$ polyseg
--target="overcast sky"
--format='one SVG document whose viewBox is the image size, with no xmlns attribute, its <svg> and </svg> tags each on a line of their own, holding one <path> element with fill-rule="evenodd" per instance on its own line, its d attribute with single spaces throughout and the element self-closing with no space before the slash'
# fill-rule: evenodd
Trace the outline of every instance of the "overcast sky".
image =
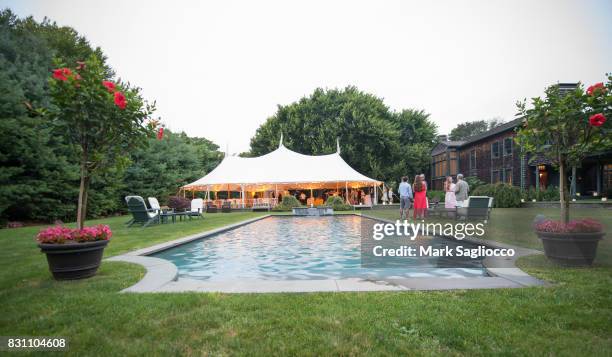
<svg viewBox="0 0 612 357">
<path fill-rule="evenodd" d="M 557 82 L 583 81 L 588 84 L 605 79 L 604 73 L 612 71 L 612 1 L 515 0 L 511 1 L 246 1 L 77 1 L 56 1 L 0 0 L 0 8 L 9 7 L 21 16 L 32 15 L 40 21 L 45 15 L 63 25 L 72 26 L 94 45 L 101 47 L 119 76 L 141 87 L 146 98 L 157 101 L 158 113 L 169 129 L 186 131 L 190 136 L 203 136 L 215 141 L 224 151 L 227 145 L 232 153 L 246 151 L 257 127 L 274 113 L 278 104 L 286 105 L 310 93 L 317 87 L 342 87 L 352 85 L 383 98 L 391 109 L 414 108 L 426 110 L 445 134 L 459 122 L 498 117 L 508 120 L 514 117 L 516 100 L 540 95 L 545 86 Z"/>
</svg>

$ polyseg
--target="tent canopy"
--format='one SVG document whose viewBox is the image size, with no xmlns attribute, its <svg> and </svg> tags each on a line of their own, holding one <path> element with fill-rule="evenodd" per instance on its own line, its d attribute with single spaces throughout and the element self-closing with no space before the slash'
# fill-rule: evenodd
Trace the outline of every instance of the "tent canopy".
<svg viewBox="0 0 612 357">
<path fill-rule="evenodd" d="M 216 168 L 200 179 L 182 187 L 182 189 L 189 191 L 239 191 L 243 189 L 247 191 L 259 191 L 289 189 L 344 189 L 346 184 L 349 188 L 366 187 L 383 183 L 361 174 L 348 165 L 340 156 L 339 150 L 335 153 L 327 155 L 311 156 L 298 153 L 288 149 L 281 142 L 278 149 L 262 156 L 250 158 L 231 156 L 226 156 Z"/>
</svg>

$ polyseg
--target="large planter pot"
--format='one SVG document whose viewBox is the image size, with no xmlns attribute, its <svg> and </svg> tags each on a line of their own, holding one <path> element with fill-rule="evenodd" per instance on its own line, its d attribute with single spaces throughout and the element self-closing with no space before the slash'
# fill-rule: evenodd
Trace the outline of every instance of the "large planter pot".
<svg viewBox="0 0 612 357">
<path fill-rule="evenodd" d="M 100 240 L 91 242 L 63 244 L 38 244 L 42 252 L 46 254 L 49 268 L 56 280 L 68 280 L 88 278 L 95 275 L 100 265 L 104 248 L 108 245 L 109 240 Z"/>
<path fill-rule="evenodd" d="M 604 232 L 590 233 L 556 233 L 535 231 L 543 244 L 546 257 L 559 265 L 576 267 L 581 266 L 591 266 L 596 256 L 598 242 L 602 239 L 605 234 Z"/>
</svg>

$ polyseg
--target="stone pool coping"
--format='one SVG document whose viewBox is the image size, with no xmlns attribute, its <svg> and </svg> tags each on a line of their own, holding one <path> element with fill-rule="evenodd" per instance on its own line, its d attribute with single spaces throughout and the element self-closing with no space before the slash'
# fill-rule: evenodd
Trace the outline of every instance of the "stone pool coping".
<svg viewBox="0 0 612 357">
<path fill-rule="evenodd" d="M 483 277 L 464 277 L 460 278 L 434 277 L 369 280 L 357 278 L 316 280 L 256 280 L 213 282 L 178 277 L 178 268 L 168 260 L 147 256 L 154 253 L 227 231 L 273 216 L 271 213 L 262 216 L 144 248 L 106 259 L 106 261 L 118 261 L 138 264 L 146 268 L 146 274 L 139 282 L 123 290 L 124 293 L 199 292 L 248 293 L 316 292 L 351 292 L 384 291 L 438 290 L 471 289 L 513 288 L 548 285 L 543 281 L 532 277 L 515 266 L 516 259 L 524 256 L 543 253 L 537 250 L 519 247 L 497 242 L 467 238 L 463 240 L 473 243 L 485 245 L 494 248 L 514 248 L 517 254 L 511 258 L 486 258 L 482 264 L 491 276 Z M 365 214 L 352 214 L 385 222 L 394 222 Z"/>
</svg>

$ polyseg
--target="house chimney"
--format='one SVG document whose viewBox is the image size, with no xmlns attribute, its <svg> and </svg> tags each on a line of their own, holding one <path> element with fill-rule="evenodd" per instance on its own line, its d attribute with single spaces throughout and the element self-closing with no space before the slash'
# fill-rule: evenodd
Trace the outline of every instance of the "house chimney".
<svg viewBox="0 0 612 357">
<path fill-rule="evenodd" d="M 559 88 L 559 92 L 562 97 L 566 95 L 568 93 L 576 89 L 578 85 L 577 83 L 560 83 L 558 84 Z"/>
<path fill-rule="evenodd" d="M 438 135 L 437 138 L 439 142 L 444 142 L 448 141 L 448 136 L 444 134 L 440 135 Z"/>
</svg>

